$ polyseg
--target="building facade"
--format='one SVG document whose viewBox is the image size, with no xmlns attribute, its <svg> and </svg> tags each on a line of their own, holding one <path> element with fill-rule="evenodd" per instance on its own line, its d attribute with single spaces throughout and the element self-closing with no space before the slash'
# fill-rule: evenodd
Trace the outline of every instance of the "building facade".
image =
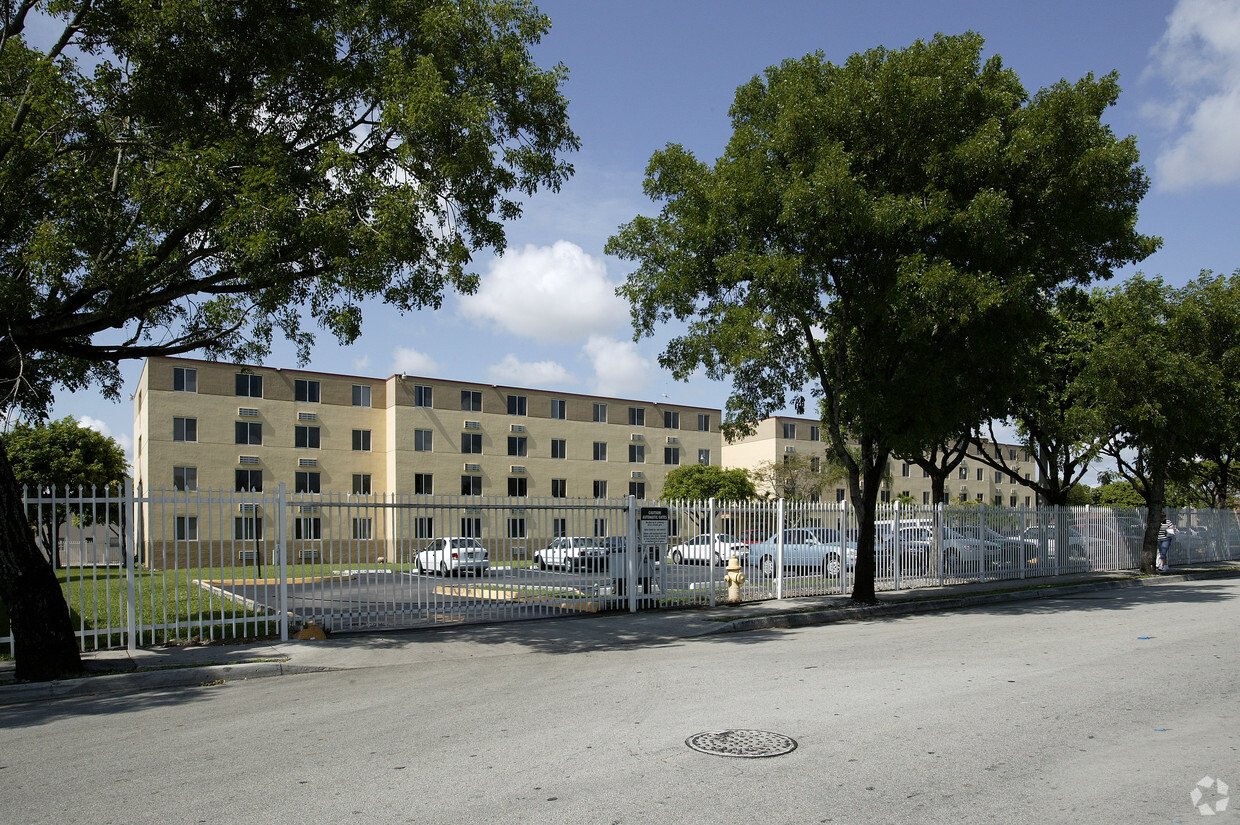
<svg viewBox="0 0 1240 825">
<path fill-rule="evenodd" d="M 797 454 L 827 466 L 833 459 L 830 445 L 820 441 L 820 423 L 812 418 L 772 417 L 758 423 L 753 435 L 722 445 L 722 462 L 724 467 L 753 469 L 765 462 L 784 461 L 786 456 Z M 1035 506 L 1035 496 L 1029 488 L 1018 483 L 1015 476 L 989 467 L 977 459 L 977 448 L 972 448 L 969 454 L 952 473 L 944 487 L 947 501 L 974 501 L 1001 506 Z M 931 504 L 931 478 L 913 462 L 890 459 L 888 466 L 889 481 L 885 481 L 879 495 L 883 502 L 904 498 L 918 504 Z M 997 450 L 1022 479 L 1030 479 L 1038 470 L 1024 447 L 1007 444 L 987 444 L 985 449 L 992 454 Z M 836 501 L 846 497 L 846 481 L 841 481 L 825 492 L 823 497 L 834 496 Z"/>
</svg>

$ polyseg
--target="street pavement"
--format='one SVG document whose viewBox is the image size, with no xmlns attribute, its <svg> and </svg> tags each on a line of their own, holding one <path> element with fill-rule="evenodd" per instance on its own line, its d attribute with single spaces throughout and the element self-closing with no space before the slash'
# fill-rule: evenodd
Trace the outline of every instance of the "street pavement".
<svg viewBox="0 0 1240 825">
<path fill-rule="evenodd" d="M 800 624 L 847 615 L 822 601 L 741 607 L 735 615 L 706 611 L 565 619 L 327 639 L 323 642 L 253 647 L 224 667 L 337 668 L 276 678 L 215 678 L 212 668 L 196 669 L 197 682 L 173 688 L 137 688 L 148 674 L 130 674 L 129 691 L 18 701 L 0 707 L 0 820 L 33 825 L 89 823 L 611 823 L 1037 823 L 1198 822 L 1206 804 L 1215 823 L 1234 821 L 1218 782 L 1240 789 L 1240 670 L 1234 638 L 1240 618 L 1240 578 L 1206 578 L 1206 572 L 1138 581 L 1111 580 L 1043 590 L 1034 598 L 957 591 L 957 600 L 898 605 L 827 624 Z M 735 730 L 766 731 L 796 740 L 787 755 L 748 759 L 703 754 L 685 744 L 697 734 Z M 280 662 L 243 662 L 266 652 Z"/>
</svg>

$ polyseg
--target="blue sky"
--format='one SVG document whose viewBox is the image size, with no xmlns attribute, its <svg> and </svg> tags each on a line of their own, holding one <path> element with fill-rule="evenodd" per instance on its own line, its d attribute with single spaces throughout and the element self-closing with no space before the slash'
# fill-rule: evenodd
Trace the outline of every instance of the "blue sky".
<svg viewBox="0 0 1240 825">
<path fill-rule="evenodd" d="M 309 369 L 383 377 L 403 371 L 416 375 L 590 393 L 722 407 L 729 386 L 701 379 L 679 384 L 657 367 L 657 356 L 668 336 L 632 342 L 626 305 L 613 293 L 632 265 L 603 255 L 604 242 L 622 222 L 657 211 L 640 190 L 649 155 L 669 142 L 682 143 L 705 161 L 720 155 L 731 133 L 727 112 L 736 88 L 771 64 L 819 50 L 836 63 L 876 45 L 899 49 L 922 37 L 973 30 L 985 36 L 987 54 L 999 54 L 1031 92 L 1059 80 L 1118 70 L 1124 94 L 1106 118 L 1117 135 L 1135 135 L 1153 185 L 1141 208 L 1140 230 L 1164 237 L 1164 247 L 1138 269 L 1180 284 L 1204 269 L 1230 273 L 1240 266 L 1240 0 L 1048 0 L 998 3 L 925 0 L 715 2 L 547 0 L 538 4 L 553 20 L 553 29 L 535 51 L 541 64 L 563 62 L 569 69 L 570 118 L 583 146 L 572 158 L 577 174 L 559 193 L 540 193 L 528 202 L 522 219 L 508 226 L 509 248 L 502 258 L 482 254 L 474 264 L 483 281 L 475 297 L 448 296 L 441 310 L 404 316 L 380 305 L 369 306 L 363 338 L 346 348 L 320 334 Z M 111 403 L 93 393 L 63 394 L 57 400 L 54 417 L 73 416 L 132 445 L 131 403 Z M 289 348 L 277 347 L 269 366 L 296 367 Z M 123 366 L 131 393 L 141 366 L 136 362 Z"/>
</svg>

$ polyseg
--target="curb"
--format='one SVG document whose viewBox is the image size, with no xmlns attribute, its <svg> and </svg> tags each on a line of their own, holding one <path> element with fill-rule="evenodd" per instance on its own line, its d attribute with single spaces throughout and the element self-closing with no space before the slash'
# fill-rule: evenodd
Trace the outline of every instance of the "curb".
<svg viewBox="0 0 1240 825">
<path fill-rule="evenodd" d="M 1240 570 L 1219 570 L 1160 576 L 1156 578 L 1138 578 L 1067 585 L 1056 587 L 934 599 L 903 599 L 882 604 L 842 607 L 737 619 L 706 631 L 703 635 L 770 629 L 794 628 L 868 619 L 961 609 L 977 606 L 1052 598 L 1079 593 L 1152 586 L 1181 581 L 1240 578 Z"/>
</svg>

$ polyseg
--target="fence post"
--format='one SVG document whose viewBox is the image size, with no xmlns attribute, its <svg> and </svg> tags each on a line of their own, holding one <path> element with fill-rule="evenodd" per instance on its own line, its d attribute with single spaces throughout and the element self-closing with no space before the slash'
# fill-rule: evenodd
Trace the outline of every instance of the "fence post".
<svg viewBox="0 0 1240 825">
<path fill-rule="evenodd" d="M 628 509 L 626 521 L 628 537 L 625 550 L 626 588 L 630 613 L 636 613 L 638 608 L 637 589 L 637 554 L 645 552 L 641 546 L 637 520 L 638 513 L 635 503 L 635 496 L 631 495 L 626 500 Z"/>
<path fill-rule="evenodd" d="M 131 653 L 137 651 L 137 618 L 135 600 L 135 569 L 137 561 L 137 528 L 140 509 L 137 500 L 141 495 L 141 486 L 135 489 L 132 478 L 126 476 L 123 490 L 124 502 L 121 507 L 122 516 L 124 524 L 123 553 L 126 581 L 126 648 Z"/>
<path fill-rule="evenodd" d="M 782 599 L 782 583 L 784 536 L 785 512 L 785 501 L 782 497 L 778 500 L 777 509 L 777 533 L 775 561 L 775 596 L 777 600 Z"/>
<path fill-rule="evenodd" d="M 275 521 L 276 531 L 275 551 L 277 556 L 279 587 L 277 604 L 279 616 L 279 629 L 281 641 L 289 641 L 289 572 L 287 560 L 287 544 L 289 509 L 286 497 L 286 482 L 279 482 L 275 503 L 278 515 Z"/>
<path fill-rule="evenodd" d="M 708 501 L 708 515 L 711 540 L 709 548 L 710 557 L 709 602 L 711 608 L 716 607 L 716 577 L 717 567 L 716 562 L 717 534 L 715 528 L 715 518 L 716 512 L 715 507 L 716 499 L 712 496 Z"/>
</svg>

